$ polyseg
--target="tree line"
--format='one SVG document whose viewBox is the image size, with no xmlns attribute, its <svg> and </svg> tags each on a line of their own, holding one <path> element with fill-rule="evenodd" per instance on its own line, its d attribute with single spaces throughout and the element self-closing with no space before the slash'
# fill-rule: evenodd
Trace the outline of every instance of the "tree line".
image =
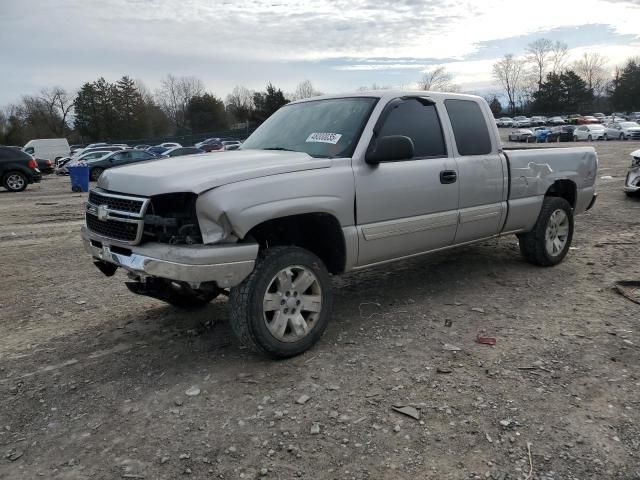
<svg viewBox="0 0 640 480">
<path fill-rule="evenodd" d="M 509 113 L 587 113 L 595 111 L 640 111 L 640 58 L 630 58 L 621 66 L 609 69 L 607 57 L 597 52 L 586 52 L 576 61 L 568 62 L 569 48 L 565 43 L 542 38 L 528 44 L 523 55 L 506 54 L 493 65 L 493 78 L 501 88 L 507 100 L 507 109 Z"/>
<path fill-rule="evenodd" d="M 43 90 L 37 95 L 23 96 L 20 102 L 9 105 L 0 110 L 0 144 L 22 145 L 32 138 L 67 137 L 71 142 L 120 141 L 171 136 L 194 135 L 234 128 L 255 126 L 261 123 L 282 106 L 291 101 L 321 94 L 308 80 L 301 82 L 293 93 L 286 94 L 269 82 L 264 91 L 254 91 L 242 86 L 236 86 L 224 101 L 213 93 L 208 91 L 201 80 L 192 76 L 176 76 L 169 73 L 160 83 L 160 87 L 153 93 L 141 82 L 125 76 L 112 83 L 101 77 L 94 81 L 84 83 L 75 94 L 58 87 Z"/>
</svg>

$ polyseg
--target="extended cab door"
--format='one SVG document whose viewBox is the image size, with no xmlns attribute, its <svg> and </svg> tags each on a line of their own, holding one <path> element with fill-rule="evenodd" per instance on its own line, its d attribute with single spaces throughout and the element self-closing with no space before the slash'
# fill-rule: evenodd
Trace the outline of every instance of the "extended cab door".
<svg viewBox="0 0 640 480">
<path fill-rule="evenodd" d="M 446 99 L 444 103 L 450 123 L 453 139 L 452 145 L 458 169 L 459 197 L 459 223 L 454 242 L 458 244 L 489 237 L 499 233 L 506 212 L 507 180 L 506 159 L 501 153 L 501 147 L 494 133 L 496 128 L 489 129 L 489 112 L 483 112 L 483 106 L 478 101 L 462 99 Z"/>
<path fill-rule="evenodd" d="M 451 245 L 454 240 L 457 224 L 458 196 L 457 170 L 454 158 L 447 150 L 441 122 L 441 107 L 429 100 L 417 97 L 405 97 L 391 100 L 381 114 L 371 142 L 388 135 L 402 135 L 413 139 L 415 151 L 414 158 L 371 165 L 365 163 L 363 158 L 354 160 L 354 168 L 356 191 L 356 212 L 359 240 L 358 266 L 366 265 L 420 253 Z"/>
</svg>

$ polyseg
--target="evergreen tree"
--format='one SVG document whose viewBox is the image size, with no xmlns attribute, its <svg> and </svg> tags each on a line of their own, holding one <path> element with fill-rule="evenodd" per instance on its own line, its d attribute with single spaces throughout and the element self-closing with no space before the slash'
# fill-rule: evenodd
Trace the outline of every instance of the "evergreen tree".
<svg viewBox="0 0 640 480">
<path fill-rule="evenodd" d="M 275 87 L 270 83 L 266 87 L 266 92 L 255 92 L 253 98 L 255 109 L 253 113 L 255 121 L 262 122 L 274 113 L 280 108 L 290 102 L 284 97 L 283 92 Z"/>
<path fill-rule="evenodd" d="M 611 87 L 611 101 L 614 107 L 619 110 L 640 111 L 640 60 L 630 59 L 622 69 L 617 72 Z"/>
<path fill-rule="evenodd" d="M 187 117 L 188 123 L 193 133 L 199 133 L 227 128 L 227 121 L 224 103 L 219 99 L 213 95 L 207 93 L 192 97 L 189 101 L 187 108 Z"/>
<path fill-rule="evenodd" d="M 593 92 L 588 88 L 585 82 L 574 72 L 570 70 L 559 74 L 553 73 L 548 74 L 545 82 L 541 83 L 538 91 L 533 94 L 534 102 L 534 109 L 539 112 L 577 112 L 589 108 L 593 100 Z"/>
</svg>

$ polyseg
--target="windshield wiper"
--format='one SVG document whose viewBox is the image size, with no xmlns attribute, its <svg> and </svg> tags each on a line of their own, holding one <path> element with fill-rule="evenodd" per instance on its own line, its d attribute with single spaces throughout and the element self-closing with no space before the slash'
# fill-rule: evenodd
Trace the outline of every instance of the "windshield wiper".
<svg viewBox="0 0 640 480">
<path fill-rule="evenodd" d="M 293 152 L 298 150 L 289 149 L 284 147 L 269 147 L 267 148 L 263 148 L 263 150 L 268 150 L 285 151 L 291 151 Z"/>
</svg>

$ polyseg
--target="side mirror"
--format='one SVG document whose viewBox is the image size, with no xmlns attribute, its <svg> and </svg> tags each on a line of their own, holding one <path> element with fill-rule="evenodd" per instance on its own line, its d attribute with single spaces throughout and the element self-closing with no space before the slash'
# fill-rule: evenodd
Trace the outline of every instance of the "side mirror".
<svg viewBox="0 0 640 480">
<path fill-rule="evenodd" d="M 409 137 L 400 135 L 392 135 L 378 138 L 370 147 L 365 157 L 365 161 L 371 165 L 376 165 L 383 162 L 413 159 L 414 153 L 414 146 L 413 142 Z"/>
</svg>

